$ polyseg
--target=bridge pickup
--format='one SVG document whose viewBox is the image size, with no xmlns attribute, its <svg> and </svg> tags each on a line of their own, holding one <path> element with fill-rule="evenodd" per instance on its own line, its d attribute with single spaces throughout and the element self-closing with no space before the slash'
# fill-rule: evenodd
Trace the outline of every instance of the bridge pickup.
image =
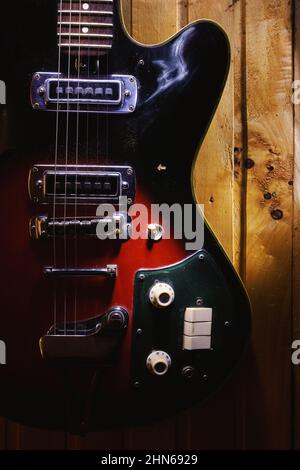
<svg viewBox="0 0 300 470">
<path fill-rule="evenodd" d="M 112 217 L 91 219 L 87 218 L 71 219 L 72 218 L 62 219 L 50 219 L 46 216 L 39 216 L 30 220 L 30 234 L 32 239 L 37 240 L 47 239 L 55 237 L 82 238 L 97 238 L 97 230 L 101 227 L 101 234 L 103 233 L 107 239 L 118 240 L 127 240 L 130 238 L 131 228 L 131 219 L 127 214 L 117 213 Z"/>
<path fill-rule="evenodd" d="M 43 269 L 43 273 L 46 278 L 51 278 L 64 277 L 62 278 L 71 277 L 99 277 L 103 276 L 113 278 L 117 278 L 117 265 L 107 265 L 106 268 L 83 268 L 67 269 L 69 268 L 62 269 L 51 267 L 46 267 Z"/>
<path fill-rule="evenodd" d="M 35 165 L 31 171 L 29 177 L 29 192 L 31 200 L 37 203 L 46 204 L 55 202 L 57 204 L 72 204 L 97 205 L 104 203 L 118 204 L 120 196 L 126 197 L 132 201 L 135 194 L 135 179 L 134 170 L 128 166 L 116 167 L 118 166 L 97 166 L 91 165 L 87 166 L 79 165 Z"/>
<path fill-rule="evenodd" d="M 136 108 L 137 102 L 138 86 L 135 77 L 127 75 L 113 75 L 96 79 L 69 77 L 57 73 L 37 72 L 33 77 L 31 84 L 31 102 L 34 109 L 40 110 L 77 112 L 102 113 L 108 114 L 113 113 L 132 113 Z"/>
</svg>

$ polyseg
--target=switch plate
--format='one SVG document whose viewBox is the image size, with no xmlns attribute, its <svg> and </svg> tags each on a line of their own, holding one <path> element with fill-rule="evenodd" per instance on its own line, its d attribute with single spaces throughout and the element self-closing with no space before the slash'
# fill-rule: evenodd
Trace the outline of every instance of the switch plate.
<svg viewBox="0 0 300 470">
<path fill-rule="evenodd" d="M 193 323 L 184 321 L 184 335 L 191 336 L 210 336 L 212 331 L 212 322 L 199 322 Z"/>
<path fill-rule="evenodd" d="M 201 307 L 193 307 L 189 308 L 186 308 L 185 313 L 185 321 L 193 323 L 198 322 L 212 322 L 212 308 L 208 308 L 204 307 L 200 308 Z"/>
<path fill-rule="evenodd" d="M 188 336 L 184 335 L 183 338 L 183 349 L 192 351 L 193 350 L 207 350 L 211 349 L 211 336 Z"/>
</svg>

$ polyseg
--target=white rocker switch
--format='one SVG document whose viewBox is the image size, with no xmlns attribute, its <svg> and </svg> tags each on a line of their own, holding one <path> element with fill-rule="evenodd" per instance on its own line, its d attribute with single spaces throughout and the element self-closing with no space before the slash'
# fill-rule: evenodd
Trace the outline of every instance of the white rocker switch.
<svg viewBox="0 0 300 470">
<path fill-rule="evenodd" d="M 191 308 L 186 308 L 185 312 L 185 316 L 184 320 L 191 323 L 202 322 L 212 322 L 212 308 L 208 308 L 202 307 L 203 308 L 197 307 L 189 307 Z"/>
<path fill-rule="evenodd" d="M 184 335 L 191 336 L 211 336 L 212 332 L 212 322 L 199 322 L 193 323 L 184 321 Z"/>
<path fill-rule="evenodd" d="M 210 350 L 211 348 L 211 336 L 188 336 L 184 335 L 183 340 L 183 349 L 192 351 L 193 350 Z"/>
</svg>

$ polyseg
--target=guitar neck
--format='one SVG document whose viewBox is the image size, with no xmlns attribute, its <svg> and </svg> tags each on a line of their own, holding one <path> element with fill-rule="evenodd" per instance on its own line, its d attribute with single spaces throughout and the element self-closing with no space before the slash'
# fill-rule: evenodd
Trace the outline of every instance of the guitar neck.
<svg viewBox="0 0 300 470">
<path fill-rule="evenodd" d="M 58 29 L 58 44 L 62 52 L 67 53 L 84 55 L 96 53 L 107 53 L 112 47 L 114 33 L 115 15 L 115 4 L 118 0 L 58 0 L 58 19 L 57 23 Z"/>
</svg>

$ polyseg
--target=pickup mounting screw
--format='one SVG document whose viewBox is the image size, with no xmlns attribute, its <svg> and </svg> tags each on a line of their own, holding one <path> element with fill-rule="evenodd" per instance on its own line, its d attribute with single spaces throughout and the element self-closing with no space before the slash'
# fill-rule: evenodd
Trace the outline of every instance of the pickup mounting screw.
<svg viewBox="0 0 300 470">
<path fill-rule="evenodd" d="M 134 83 L 134 77 L 130 77 L 129 81 L 132 83 L 133 81 Z"/>
<path fill-rule="evenodd" d="M 203 378 L 204 381 L 207 381 L 208 379 L 208 375 L 204 374 L 202 378 Z"/>
<path fill-rule="evenodd" d="M 131 95 L 131 94 L 130 90 L 125 90 L 125 93 L 124 93 L 126 97 L 130 97 Z"/>
<path fill-rule="evenodd" d="M 128 168 L 127 171 L 127 173 L 130 177 L 133 173 L 133 169 L 132 168 Z"/>
<path fill-rule="evenodd" d="M 139 59 L 138 65 L 143 66 L 145 65 L 145 62 L 142 58 L 140 61 Z"/>
<path fill-rule="evenodd" d="M 135 383 L 134 381 L 134 386 L 135 388 L 139 388 L 140 386 L 140 382 L 136 381 Z"/>
<path fill-rule="evenodd" d="M 141 336 L 142 332 L 142 329 L 138 328 L 140 329 L 137 329 L 136 334 L 137 336 Z"/>
<path fill-rule="evenodd" d="M 225 321 L 224 325 L 225 327 L 229 327 L 230 326 L 230 322 L 229 321 Z"/>
<path fill-rule="evenodd" d="M 200 297 L 196 299 L 196 302 L 197 306 L 202 306 L 203 304 L 204 303 L 202 298 Z"/>
<path fill-rule="evenodd" d="M 128 205 L 132 205 L 133 201 L 131 198 L 128 198 L 127 201 Z"/>
<path fill-rule="evenodd" d="M 38 91 L 38 92 L 41 97 L 44 96 L 44 95 L 46 91 L 45 87 L 41 86 Z"/>
<path fill-rule="evenodd" d="M 40 80 L 40 74 L 36 73 L 38 74 L 35 74 L 34 78 L 36 79 L 34 80 L 38 80 L 36 81 Z"/>
<path fill-rule="evenodd" d="M 144 274 L 140 274 L 139 276 L 139 280 L 142 281 L 146 280 L 145 279 L 145 275 Z"/>
<path fill-rule="evenodd" d="M 134 106 L 132 105 L 129 106 L 129 111 L 133 112 L 134 110 Z"/>
<path fill-rule="evenodd" d="M 38 172 L 38 168 L 37 167 L 33 167 L 32 171 L 33 173 L 37 173 Z"/>
<path fill-rule="evenodd" d="M 199 260 L 202 261 L 205 259 L 205 255 L 204 254 L 200 254 L 199 256 Z"/>
<path fill-rule="evenodd" d="M 35 102 L 33 106 L 35 110 L 36 109 L 39 109 L 40 106 L 38 102 Z"/>
</svg>

